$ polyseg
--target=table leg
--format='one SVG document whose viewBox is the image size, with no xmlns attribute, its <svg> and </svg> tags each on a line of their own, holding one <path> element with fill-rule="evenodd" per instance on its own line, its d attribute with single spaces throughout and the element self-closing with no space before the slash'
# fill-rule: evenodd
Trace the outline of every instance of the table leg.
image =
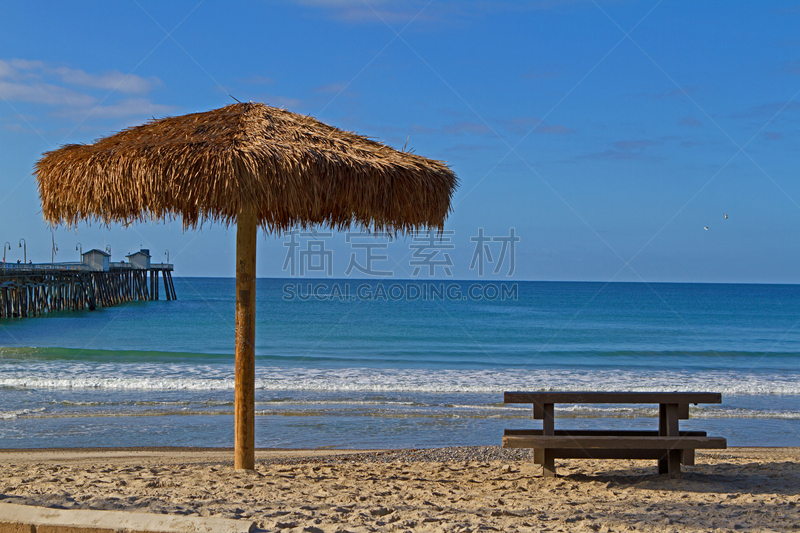
<svg viewBox="0 0 800 533">
<path fill-rule="evenodd" d="M 664 436 L 679 436 L 679 408 L 678 404 L 659 404 L 659 435 Z M 681 450 L 669 450 L 666 456 L 658 460 L 658 470 L 659 474 L 668 474 L 670 478 L 680 478 Z"/>
<path fill-rule="evenodd" d="M 554 458 L 555 451 L 552 449 L 544 449 L 543 472 L 543 477 L 556 477 L 555 456 Z"/>
<path fill-rule="evenodd" d="M 679 436 L 679 408 L 678 404 L 666 404 L 665 407 L 666 416 L 667 436 Z"/>
<path fill-rule="evenodd" d="M 543 404 L 543 425 L 544 435 L 554 435 L 554 404 Z"/>
<path fill-rule="evenodd" d="M 543 404 L 543 435 L 554 435 L 554 404 Z M 555 460 L 555 454 L 553 449 L 545 449 L 542 465 L 543 467 L 543 477 L 555 477 L 556 473 Z"/>
<path fill-rule="evenodd" d="M 663 436 L 667 435 L 667 425 L 666 404 L 659 404 L 659 435 Z M 668 457 L 664 457 L 658 460 L 658 474 L 668 474 Z"/>
<path fill-rule="evenodd" d="M 668 453 L 667 463 L 668 461 L 668 472 L 669 478 L 674 479 L 679 479 L 681 476 L 681 450 L 670 450 Z"/>
</svg>

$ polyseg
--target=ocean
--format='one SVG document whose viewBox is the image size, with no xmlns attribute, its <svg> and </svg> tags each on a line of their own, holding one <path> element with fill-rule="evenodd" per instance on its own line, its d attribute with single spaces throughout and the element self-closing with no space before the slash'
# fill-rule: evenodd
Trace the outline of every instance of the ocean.
<svg viewBox="0 0 800 533">
<path fill-rule="evenodd" d="M 257 283 L 256 382 L 256 446 L 270 448 L 407 448 L 499 444 L 504 428 L 536 427 L 529 406 L 503 404 L 504 390 L 711 391 L 722 393 L 722 404 L 693 406 L 681 429 L 701 429 L 728 439 L 729 446 L 800 446 L 800 285 L 520 282 L 392 281 L 259 279 Z M 0 448 L 164 446 L 233 447 L 234 343 L 234 279 L 225 278 L 174 278 L 178 301 L 135 302 L 94 311 L 65 312 L 24 319 L 0 319 Z M 657 428 L 657 406 L 601 405 L 556 406 L 556 428 Z"/>
</svg>

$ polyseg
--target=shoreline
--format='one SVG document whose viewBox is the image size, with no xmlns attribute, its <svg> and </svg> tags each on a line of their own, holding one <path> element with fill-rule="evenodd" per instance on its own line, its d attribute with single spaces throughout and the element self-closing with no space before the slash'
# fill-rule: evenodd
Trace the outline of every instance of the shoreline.
<svg viewBox="0 0 800 533">
<path fill-rule="evenodd" d="M 494 446 L 395 450 L 345 450 L 257 449 L 255 471 L 233 471 L 230 448 L 115 448 L 20 450 L 0 450 L 0 506 L 3 502 L 71 509 L 91 509 L 253 520 L 261 530 L 290 532 L 311 531 L 462 531 L 491 528 L 503 531 L 646 531 L 650 532 L 751 531 L 787 531 L 800 522 L 800 447 L 753 447 L 697 452 L 696 466 L 684 467 L 684 478 L 673 481 L 656 473 L 655 461 L 609 460 L 558 460 L 559 476 L 552 479 L 542 478 L 540 468 L 532 463 L 529 450 L 507 450 Z"/>
</svg>

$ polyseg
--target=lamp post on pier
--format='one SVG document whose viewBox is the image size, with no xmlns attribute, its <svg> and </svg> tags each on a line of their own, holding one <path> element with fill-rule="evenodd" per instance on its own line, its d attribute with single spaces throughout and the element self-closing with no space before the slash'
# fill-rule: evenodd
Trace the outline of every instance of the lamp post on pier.
<svg viewBox="0 0 800 533">
<path fill-rule="evenodd" d="M 79 258 L 82 263 L 82 247 L 81 243 L 77 243 L 75 250 L 78 251 L 79 251 Z"/>
<path fill-rule="evenodd" d="M 6 250 L 11 250 L 11 246 L 9 242 L 5 242 L 3 246 L 3 263 L 5 263 L 6 259 Z"/>
<path fill-rule="evenodd" d="M 169 264 L 169 249 L 165 250 L 166 259 L 166 263 Z"/>
<path fill-rule="evenodd" d="M 27 263 L 26 250 L 26 242 L 24 238 L 21 238 L 19 242 L 19 247 L 23 248 L 24 255 L 23 259 L 23 263 Z"/>
</svg>

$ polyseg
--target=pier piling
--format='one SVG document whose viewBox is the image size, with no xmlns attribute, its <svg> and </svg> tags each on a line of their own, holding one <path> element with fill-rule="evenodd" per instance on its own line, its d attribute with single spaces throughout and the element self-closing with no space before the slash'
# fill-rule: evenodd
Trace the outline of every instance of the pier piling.
<svg viewBox="0 0 800 533">
<path fill-rule="evenodd" d="M 48 312 L 86 309 L 93 310 L 99 307 L 109 307 L 133 300 L 146 301 L 159 299 L 159 273 L 163 277 L 164 289 L 168 301 L 177 299 L 171 275 L 173 264 L 152 264 L 146 269 L 137 269 L 126 263 L 116 263 L 106 271 L 93 270 L 89 265 L 81 263 L 26 264 L 0 263 L 0 318 L 22 318 L 38 316 Z"/>
</svg>

